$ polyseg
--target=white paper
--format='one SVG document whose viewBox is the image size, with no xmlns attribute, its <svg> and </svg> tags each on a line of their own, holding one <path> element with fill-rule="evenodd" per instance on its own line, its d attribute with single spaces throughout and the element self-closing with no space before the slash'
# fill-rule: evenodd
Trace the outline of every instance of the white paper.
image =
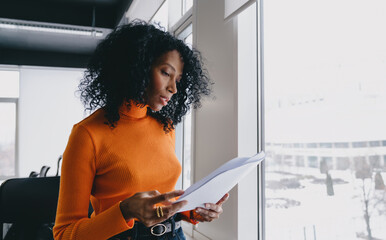
<svg viewBox="0 0 386 240">
<path fill-rule="evenodd" d="M 257 166 L 265 158 L 265 154 L 263 151 L 251 157 L 235 158 L 227 162 L 202 179 L 185 190 L 185 192 L 177 201 L 187 200 L 189 203 L 178 211 L 181 212 L 195 209 L 197 207 L 204 207 L 204 203 L 216 203 L 240 181 L 245 176 Z"/>
</svg>

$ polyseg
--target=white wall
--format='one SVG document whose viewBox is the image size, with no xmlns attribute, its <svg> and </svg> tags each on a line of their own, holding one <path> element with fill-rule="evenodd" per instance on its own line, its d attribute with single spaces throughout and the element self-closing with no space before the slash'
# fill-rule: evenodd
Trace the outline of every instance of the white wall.
<svg viewBox="0 0 386 240">
<path fill-rule="evenodd" d="M 84 117 L 83 107 L 79 99 L 75 95 L 79 81 L 83 74 L 83 70 L 78 69 L 56 68 L 28 67 L 20 67 L 20 93 L 18 113 L 18 154 L 19 158 L 18 171 L 20 177 L 27 177 L 31 171 L 35 171 L 39 172 L 42 165 L 47 165 L 51 167 L 47 175 L 54 175 L 57 169 L 56 164 L 58 158 L 63 152 L 67 143 L 69 135 L 73 125 Z"/>
<path fill-rule="evenodd" d="M 214 92 L 215 100 L 208 100 L 203 103 L 203 107 L 196 111 L 194 122 L 194 138 L 195 182 L 208 174 L 222 164 L 238 155 L 238 140 L 237 93 L 237 21 L 234 19 L 224 23 L 224 1 L 196 1 L 193 31 L 195 38 L 194 42 L 196 46 L 202 53 L 206 61 L 209 72 L 215 83 L 214 88 Z M 224 205 L 224 212 L 219 219 L 210 223 L 199 223 L 196 230 L 212 239 L 219 239 L 223 240 L 232 239 L 237 239 L 237 230 L 238 226 L 237 211 L 237 191 L 233 190 L 229 200 Z"/>
</svg>

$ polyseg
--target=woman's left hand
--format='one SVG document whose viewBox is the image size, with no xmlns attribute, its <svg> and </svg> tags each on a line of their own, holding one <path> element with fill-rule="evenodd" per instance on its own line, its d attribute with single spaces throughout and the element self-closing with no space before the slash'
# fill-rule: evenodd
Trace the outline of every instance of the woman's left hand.
<svg viewBox="0 0 386 240">
<path fill-rule="evenodd" d="M 198 207 L 194 210 L 196 214 L 195 213 L 194 219 L 200 222 L 210 222 L 214 220 L 214 219 L 218 219 L 220 215 L 223 212 L 222 205 L 225 201 L 226 202 L 229 197 L 229 193 L 226 193 L 216 204 L 212 203 L 207 203 L 205 204 L 205 208 Z"/>
</svg>

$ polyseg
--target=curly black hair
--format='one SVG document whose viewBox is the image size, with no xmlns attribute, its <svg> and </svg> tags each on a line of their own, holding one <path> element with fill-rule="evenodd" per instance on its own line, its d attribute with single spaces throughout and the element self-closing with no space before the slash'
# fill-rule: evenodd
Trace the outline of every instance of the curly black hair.
<svg viewBox="0 0 386 240">
<path fill-rule="evenodd" d="M 182 77 L 177 86 L 177 91 L 163 109 L 157 112 L 148 108 L 147 113 L 165 126 L 163 131 L 167 132 L 174 128 L 176 124 L 180 122 L 192 105 L 195 109 L 201 106 L 201 97 L 210 95 L 212 85 L 207 72 L 203 67 L 201 55 L 199 51 L 190 48 L 182 41 L 153 25 L 137 20 L 128 24 L 117 27 L 103 40 L 99 43 L 89 63 L 79 86 L 80 96 L 86 110 L 92 111 L 98 108 L 104 108 L 108 126 L 114 127 L 120 118 L 119 113 L 119 108 L 125 101 L 130 108 L 130 99 L 141 105 L 146 104 L 144 96 L 145 90 L 150 82 L 152 64 L 163 54 L 170 51 L 177 50 L 182 58 L 184 65 Z"/>
</svg>

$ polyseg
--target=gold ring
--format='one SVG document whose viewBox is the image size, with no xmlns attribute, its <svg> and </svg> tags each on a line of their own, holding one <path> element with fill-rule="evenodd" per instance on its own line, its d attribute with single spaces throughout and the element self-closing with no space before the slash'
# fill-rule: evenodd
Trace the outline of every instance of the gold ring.
<svg viewBox="0 0 386 240">
<path fill-rule="evenodd" d="M 160 211 L 160 214 L 162 218 L 164 216 L 162 207 L 159 207 Z"/>
<path fill-rule="evenodd" d="M 158 219 L 159 218 L 164 216 L 162 208 L 163 207 L 157 206 L 156 211 Z"/>
</svg>

